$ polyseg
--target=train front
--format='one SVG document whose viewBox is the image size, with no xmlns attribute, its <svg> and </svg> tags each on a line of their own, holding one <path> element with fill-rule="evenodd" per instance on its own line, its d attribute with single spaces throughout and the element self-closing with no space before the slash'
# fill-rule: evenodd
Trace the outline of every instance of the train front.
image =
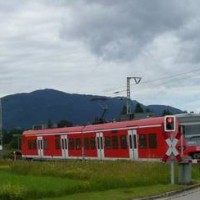
<svg viewBox="0 0 200 200">
<path fill-rule="evenodd" d="M 179 129 L 183 136 L 181 140 L 178 148 L 179 148 L 182 157 L 183 156 L 190 156 L 194 159 L 200 159 L 200 114 L 190 114 L 184 113 L 186 114 L 180 114 L 175 116 L 178 118 L 180 124 L 179 125 Z"/>
</svg>

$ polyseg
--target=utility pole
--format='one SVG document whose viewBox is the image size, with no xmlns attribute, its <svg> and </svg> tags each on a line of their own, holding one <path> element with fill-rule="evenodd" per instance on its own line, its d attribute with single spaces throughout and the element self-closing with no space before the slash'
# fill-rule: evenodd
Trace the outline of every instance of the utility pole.
<svg viewBox="0 0 200 200">
<path fill-rule="evenodd" d="M 131 99 L 130 95 L 131 97 L 130 92 L 130 80 L 133 79 L 134 79 L 135 83 L 138 84 L 139 84 L 142 78 L 140 77 L 127 77 L 127 103 L 126 107 L 127 115 L 131 114 Z"/>
<path fill-rule="evenodd" d="M 2 100 L 0 97 L 0 155 L 2 155 L 3 145 L 3 118 L 2 115 L 3 117 L 2 104 Z"/>
</svg>

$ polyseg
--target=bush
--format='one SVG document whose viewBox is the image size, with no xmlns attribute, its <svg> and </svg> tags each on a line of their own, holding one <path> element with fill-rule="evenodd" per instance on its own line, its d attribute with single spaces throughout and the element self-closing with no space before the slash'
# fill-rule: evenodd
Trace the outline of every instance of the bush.
<svg viewBox="0 0 200 200">
<path fill-rule="evenodd" d="M 18 185 L 4 184 L 2 185 L 1 186 L 0 195 L 0 199 L 3 200 L 21 200 L 25 199 L 26 189 L 23 187 Z"/>
</svg>

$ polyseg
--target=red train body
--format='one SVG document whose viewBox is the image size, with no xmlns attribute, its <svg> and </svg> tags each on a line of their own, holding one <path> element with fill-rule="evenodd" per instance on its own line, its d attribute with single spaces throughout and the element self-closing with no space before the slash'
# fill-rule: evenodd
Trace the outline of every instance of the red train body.
<svg viewBox="0 0 200 200">
<path fill-rule="evenodd" d="M 128 121 L 107 123 L 103 124 L 72 127 L 35 130 L 29 130 L 24 132 L 22 136 L 22 157 L 26 159 L 103 159 L 128 159 L 132 160 L 155 159 L 162 159 L 168 148 L 168 146 L 165 140 L 171 134 L 164 131 L 164 117 L 160 117 L 158 118 L 152 118 Z M 174 135 L 182 133 L 180 139 L 176 146 L 181 156 L 191 156 L 194 158 L 200 158 L 200 115 L 191 115 L 185 114 L 183 115 L 178 115 L 176 122 L 176 131 Z"/>
</svg>

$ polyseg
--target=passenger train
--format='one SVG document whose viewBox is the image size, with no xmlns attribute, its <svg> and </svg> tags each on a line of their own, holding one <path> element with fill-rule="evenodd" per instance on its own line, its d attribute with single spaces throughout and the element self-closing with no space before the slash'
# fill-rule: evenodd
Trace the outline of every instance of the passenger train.
<svg viewBox="0 0 200 200">
<path fill-rule="evenodd" d="M 60 128 L 33 130 L 24 131 L 22 135 L 22 157 L 25 159 L 94 159 L 103 160 L 118 159 L 141 160 L 149 160 L 162 159 L 169 147 L 166 142 L 166 138 L 175 137 L 178 133 L 180 136 L 179 140 L 175 147 L 181 156 L 190 156 L 195 159 L 200 158 L 200 115 L 196 114 L 180 114 L 176 116 L 176 130 L 172 133 L 165 131 L 164 124 L 165 117 L 159 117 L 134 120 L 108 123 L 93 125 L 80 126 Z"/>
</svg>

